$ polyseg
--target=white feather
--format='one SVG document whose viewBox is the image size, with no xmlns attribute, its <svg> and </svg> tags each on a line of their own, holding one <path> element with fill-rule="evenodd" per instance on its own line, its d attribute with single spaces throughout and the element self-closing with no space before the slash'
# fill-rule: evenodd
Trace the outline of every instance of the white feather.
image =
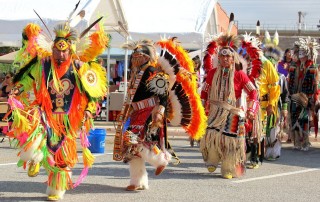
<svg viewBox="0 0 320 202">
<path fill-rule="evenodd" d="M 49 52 L 52 52 L 52 49 L 53 41 L 47 37 L 48 36 L 42 34 L 41 32 L 37 38 L 37 44 L 43 49 Z"/>
<path fill-rule="evenodd" d="M 85 15 L 85 11 L 83 10 L 81 10 L 76 16 L 71 19 L 69 25 L 70 23 L 70 27 L 74 27 L 83 19 Z"/>
<path fill-rule="evenodd" d="M 173 118 L 170 120 L 170 124 L 173 126 L 177 126 L 181 125 L 182 113 L 182 107 L 178 99 L 178 98 L 173 91 L 169 91 L 169 97 L 172 107 L 174 110 Z"/>
<path fill-rule="evenodd" d="M 158 60 L 158 65 L 159 63 L 161 67 L 164 72 L 169 75 L 169 89 L 171 89 L 176 80 L 176 76 L 175 76 L 173 67 L 169 64 L 168 60 L 167 60 L 163 57 L 159 57 Z"/>
</svg>

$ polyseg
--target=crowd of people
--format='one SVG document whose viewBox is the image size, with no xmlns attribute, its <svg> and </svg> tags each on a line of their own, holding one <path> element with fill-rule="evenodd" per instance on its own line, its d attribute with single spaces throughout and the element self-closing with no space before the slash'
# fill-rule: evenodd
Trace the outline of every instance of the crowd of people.
<svg viewBox="0 0 320 202">
<path fill-rule="evenodd" d="M 294 149 L 306 151 L 310 148 L 310 123 L 314 124 L 317 135 L 317 112 L 319 108 L 318 71 L 316 64 L 318 43 L 309 37 L 300 39 L 283 52 L 278 46 L 279 40 L 277 32 L 273 38 L 266 32 L 263 41 L 261 36 L 242 35 L 238 36 L 228 31 L 212 39 L 207 47 L 203 61 L 199 57 L 191 59 L 175 37 L 154 42 L 147 39 L 126 44 L 122 47 L 132 50 L 129 64 L 130 74 L 127 96 L 119 117 L 114 141 L 113 160 L 129 163 L 130 180 L 126 190 L 131 191 L 149 189 L 146 161 L 154 167 L 156 176 L 160 175 L 172 159 L 179 160 L 170 144 L 167 132 L 168 124 L 182 126 L 189 135 L 192 146 L 197 140 L 207 170 L 214 173 L 220 164 L 222 178 L 230 179 L 244 175 L 246 168 L 256 169 L 263 160 L 277 160 L 281 154 L 282 134 L 286 128 L 289 135 L 288 142 L 293 141 Z M 105 69 L 96 58 L 108 45 L 109 38 L 103 30 L 100 19 L 96 21 L 98 29 L 90 35 L 89 43 L 81 50 L 77 50 L 77 41 L 88 33 L 77 34 L 70 24 L 71 19 L 54 27 L 55 37 L 48 46 L 52 49 L 45 48 L 38 41 L 45 36 L 39 25 L 30 23 L 23 30 L 23 45 L 15 62 L 21 65 L 15 76 L 8 72 L 1 86 L 1 94 L 10 105 L 11 120 L 12 124 L 6 135 L 14 139 L 14 146 L 20 149 L 18 166 L 28 168 L 28 176 L 33 177 L 37 176 L 42 165 L 48 173 L 47 190 L 48 200 L 57 200 L 62 199 L 66 191 L 80 185 L 95 160 L 88 148 L 89 144 L 87 136 L 88 132 L 93 126 L 92 115 L 96 114 L 96 105 L 107 93 L 107 82 Z M 72 169 L 77 162 L 78 157 L 76 139 L 80 137 L 84 167 L 76 183 L 72 181 Z M 202 62 L 205 72 L 205 80 L 199 79 L 199 71 Z M 31 90 L 35 93 L 35 100 L 31 102 L 25 94 Z M 201 86 L 201 93 L 197 90 Z"/>
</svg>

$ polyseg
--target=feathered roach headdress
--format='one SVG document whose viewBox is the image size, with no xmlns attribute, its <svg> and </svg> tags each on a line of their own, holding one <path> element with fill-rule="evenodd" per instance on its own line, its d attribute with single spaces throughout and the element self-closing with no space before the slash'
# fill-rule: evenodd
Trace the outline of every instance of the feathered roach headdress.
<svg viewBox="0 0 320 202">
<path fill-rule="evenodd" d="M 229 24 L 227 32 L 223 34 L 214 37 L 212 41 L 208 44 L 205 55 L 203 61 L 205 71 L 207 72 L 214 67 L 213 61 L 213 57 L 217 57 L 217 54 L 223 53 L 220 51 L 224 50 L 224 54 L 232 54 L 235 58 L 235 62 L 239 64 L 237 51 L 239 47 L 241 42 L 239 37 L 235 35 L 231 35 L 231 30 L 234 23 L 234 14 L 232 13 L 231 12 L 230 17 Z"/>
<path fill-rule="evenodd" d="M 316 40 L 317 39 L 311 39 L 311 37 L 309 36 L 306 38 L 299 38 L 299 41 L 297 41 L 296 40 L 295 45 L 299 46 L 299 50 L 301 50 L 305 51 L 306 55 L 307 55 L 309 60 L 311 60 L 315 63 L 317 59 L 318 54 L 318 50 L 320 47 Z"/>
<path fill-rule="evenodd" d="M 245 50 L 246 52 L 247 58 L 248 56 L 251 62 L 251 71 L 247 73 L 251 81 L 254 82 L 254 80 L 260 76 L 261 66 L 262 68 L 262 63 L 260 57 L 261 52 L 262 52 L 260 48 L 259 48 L 261 43 L 258 38 L 257 38 L 246 33 L 243 37 L 241 48 Z"/>
<path fill-rule="evenodd" d="M 18 53 L 16 59 L 17 62 L 22 63 L 21 66 L 22 67 L 37 55 L 39 59 L 40 58 L 46 57 L 51 55 L 53 46 L 60 50 L 64 50 L 70 47 L 73 57 L 74 57 L 84 62 L 88 62 L 93 60 L 104 51 L 108 44 L 110 40 L 110 36 L 105 33 L 103 27 L 103 23 L 100 22 L 102 17 L 99 18 L 90 25 L 78 35 L 74 27 L 82 20 L 85 15 L 85 11 L 81 10 L 77 15 L 74 15 L 77 9 L 80 2 L 79 1 L 73 10 L 69 15 L 68 19 L 64 22 L 59 24 L 54 27 L 55 38 L 51 37 L 50 31 L 40 16 L 35 12 L 39 18 L 42 22 L 48 34 L 42 30 L 40 26 L 33 23 L 29 23 L 24 29 L 22 35 L 23 39 L 23 43 L 22 47 Z M 87 37 L 83 37 L 91 30 L 91 28 L 97 24 L 98 24 L 96 31 L 91 34 Z M 76 51 L 76 45 L 79 46 Z M 90 39 L 90 41 L 86 39 Z"/>
<path fill-rule="evenodd" d="M 279 46 L 278 47 L 279 41 L 279 36 L 277 30 L 274 35 L 273 39 L 272 41 L 270 35 L 268 31 L 266 31 L 265 34 L 265 45 L 263 49 L 264 55 L 267 58 L 274 64 L 281 60 L 283 53 L 283 52 Z"/>
<path fill-rule="evenodd" d="M 148 55 L 150 57 L 150 61 L 151 63 L 155 63 L 157 59 L 156 51 L 154 46 L 154 42 L 151 40 L 146 39 L 144 40 L 137 41 L 135 42 L 131 42 L 123 45 L 122 48 L 131 50 L 134 52 L 132 53 L 137 52 L 139 53 Z"/>
<path fill-rule="evenodd" d="M 74 29 L 70 27 L 68 23 L 60 23 L 54 27 L 54 32 L 56 35 L 55 39 L 54 40 L 54 47 L 55 47 L 59 50 L 65 50 L 69 48 L 73 51 L 71 52 L 75 52 L 75 43 L 78 39 L 77 31 Z"/>
</svg>

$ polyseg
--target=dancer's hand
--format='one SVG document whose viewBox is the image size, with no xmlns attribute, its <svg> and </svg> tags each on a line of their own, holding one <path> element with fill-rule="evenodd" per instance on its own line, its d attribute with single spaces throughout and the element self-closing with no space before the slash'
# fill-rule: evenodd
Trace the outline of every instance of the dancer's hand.
<svg viewBox="0 0 320 202">
<path fill-rule="evenodd" d="M 251 120 L 254 120 L 255 116 L 253 112 L 248 110 L 247 113 L 247 118 Z"/>
<path fill-rule="evenodd" d="M 90 111 L 86 110 L 84 112 L 84 119 L 86 120 L 94 118 L 93 117 Z"/>
<path fill-rule="evenodd" d="M 268 105 L 266 109 L 268 117 L 269 116 L 273 114 L 273 106 L 272 105 Z"/>
<path fill-rule="evenodd" d="M 285 120 L 288 114 L 288 111 L 287 110 L 283 110 L 282 109 L 281 114 L 284 118 Z"/>
<path fill-rule="evenodd" d="M 155 127 L 162 127 L 163 125 L 163 115 L 159 113 L 156 113 L 154 117 L 153 124 L 151 124 Z"/>
</svg>

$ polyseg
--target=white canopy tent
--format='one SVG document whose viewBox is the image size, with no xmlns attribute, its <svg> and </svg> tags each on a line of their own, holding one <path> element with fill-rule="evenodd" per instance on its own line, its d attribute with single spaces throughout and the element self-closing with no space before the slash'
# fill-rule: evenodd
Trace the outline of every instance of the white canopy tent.
<svg viewBox="0 0 320 202">
<path fill-rule="evenodd" d="M 54 0 L 56 1 L 48 0 L 0 0 L 2 10 L 0 13 L 0 23 L 1 27 L 0 34 L 0 46 L 7 46 L 20 47 L 21 45 L 22 31 L 26 24 L 32 22 L 38 24 L 46 31 L 42 23 L 34 12 L 34 10 L 39 14 L 46 24 L 52 35 L 53 28 L 58 22 L 65 21 L 78 2 L 78 0 Z M 105 16 L 104 21 L 104 25 L 107 32 L 114 34 L 114 33 L 118 34 L 126 35 L 126 30 L 127 24 L 122 11 L 120 0 L 82 0 L 79 4 L 76 14 L 81 10 L 85 10 L 85 18 L 75 27 L 79 32 L 83 31 L 90 24 L 102 15 Z"/>
<path fill-rule="evenodd" d="M 111 35 L 112 39 L 110 45 L 111 48 L 119 48 L 125 42 L 129 40 L 138 40 L 146 38 L 157 41 L 165 37 L 177 37 L 183 47 L 190 50 L 204 50 L 206 38 L 217 33 L 216 26 L 216 15 L 214 8 L 217 0 L 115 0 L 81 0 L 77 11 L 84 10 L 86 13 L 83 21 L 76 26 L 79 32 L 83 30 L 101 15 L 105 16 L 104 21 L 104 29 Z M 22 30 L 27 23 L 34 22 L 44 27 L 39 19 L 33 10 L 35 10 L 43 18 L 51 33 L 55 24 L 61 21 L 65 21 L 79 0 L 9 0 L 0 0 L 2 11 L 0 14 L 0 46 L 10 46 L 21 47 Z M 125 59 L 125 73 L 124 77 L 126 81 L 128 51 L 124 51 Z M 108 61 L 110 61 L 110 49 L 103 55 L 108 55 Z M 110 64 L 107 64 L 109 73 Z"/>
<path fill-rule="evenodd" d="M 216 26 L 216 19 L 214 9 L 217 0 L 137 0 L 122 0 L 123 10 L 128 23 L 128 31 L 130 35 L 130 40 L 138 40 L 146 38 L 150 39 L 154 41 L 158 41 L 162 38 L 176 36 L 185 49 L 202 49 L 205 41 L 205 38 L 217 33 Z M 118 37 L 113 38 L 114 44 L 118 44 Z"/>
</svg>

